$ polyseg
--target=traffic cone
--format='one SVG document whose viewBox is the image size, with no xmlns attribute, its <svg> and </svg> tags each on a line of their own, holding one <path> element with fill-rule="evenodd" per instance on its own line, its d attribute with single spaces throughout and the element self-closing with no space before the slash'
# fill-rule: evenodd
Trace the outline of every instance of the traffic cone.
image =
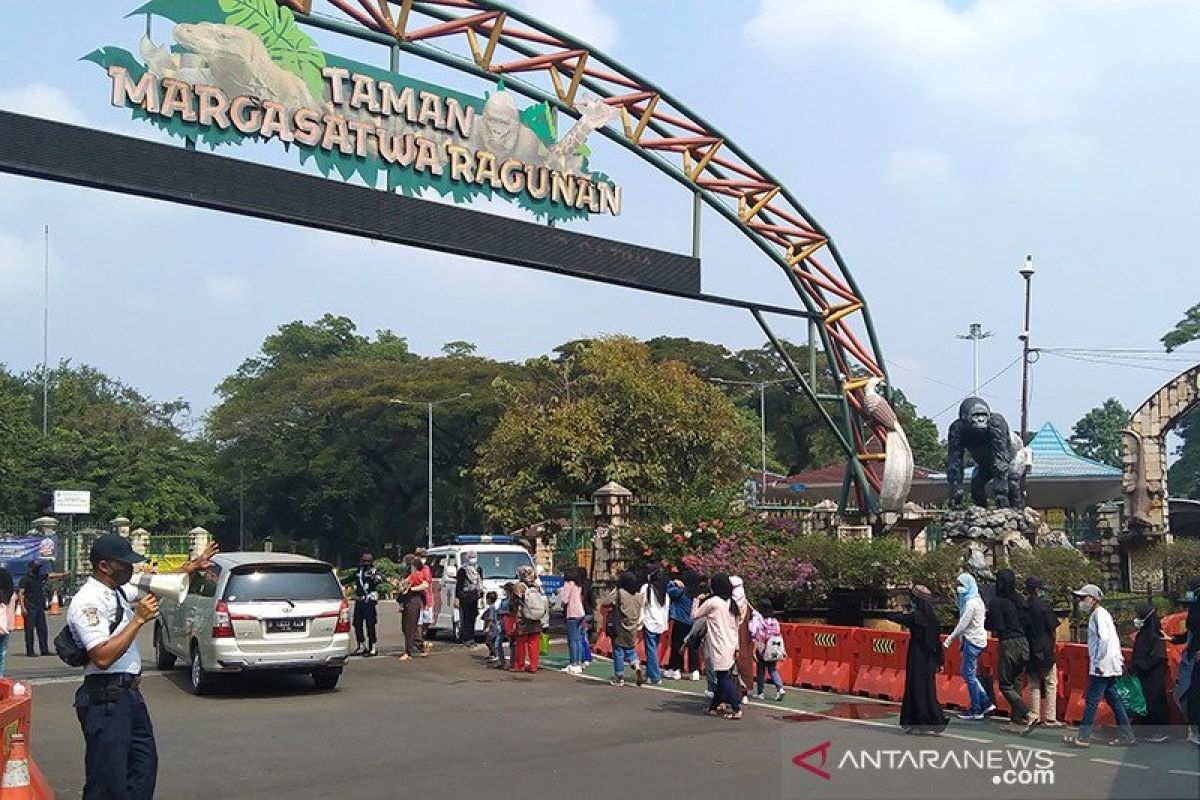
<svg viewBox="0 0 1200 800">
<path fill-rule="evenodd" d="M 49 611 L 49 615 L 60 615 L 62 612 L 60 601 L 60 597 L 57 590 L 52 593 L 51 605 Z"/>
<path fill-rule="evenodd" d="M 25 629 L 24 617 L 20 603 L 15 604 L 15 612 L 12 629 L 14 631 L 21 631 Z"/>
<path fill-rule="evenodd" d="M 0 781 L 0 800 L 35 800 L 35 795 L 31 781 L 30 761 L 24 735 L 17 733 L 12 736 L 8 759 L 5 764 L 3 777 Z"/>
</svg>

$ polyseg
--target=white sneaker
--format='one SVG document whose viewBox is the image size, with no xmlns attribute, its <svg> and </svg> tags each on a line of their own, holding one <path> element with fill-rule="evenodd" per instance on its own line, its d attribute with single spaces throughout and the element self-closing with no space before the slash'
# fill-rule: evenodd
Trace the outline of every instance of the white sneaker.
<svg viewBox="0 0 1200 800">
<path fill-rule="evenodd" d="M 680 674 L 677 670 L 668 669 L 663 672 L 663 676 L 665 679 L 676 680 L 680 680 Z"/>
<path fill-rule="evenodd" d="M 704 694 L 707 699 L 711 699 L 714 697 L 714 693 L 710 691 L 706 690 L 705 690 Z"/>
<path fill-rule="evenodd" d="M 695 681 L 699 681 L 701 678 L 699 671 L 693 671 L 690 676 L 690 680 Z"/>
<path fill-rule="evenodd" d="M 786 695 L 786 690 L 778 690 L 774 699 L 781 702 Z"/>
<path fill-rule="evenodd" d="M 755 700 L 759 700 L 760 701 L 765 699 L 764 694 L 760 693 L 754 693 L 749 696 Z"/>
</svg>

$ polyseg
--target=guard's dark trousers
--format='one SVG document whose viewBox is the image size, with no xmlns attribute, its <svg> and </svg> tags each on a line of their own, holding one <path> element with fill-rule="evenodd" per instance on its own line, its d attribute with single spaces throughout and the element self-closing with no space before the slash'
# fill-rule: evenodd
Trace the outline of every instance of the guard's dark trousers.
<svg viewBox="0 0 1200 800">
<path fill-rule="evenodd" d="M 27 604 L 26 608 L 28 613 L 25 619 L 25 643 L 27 656 L 34 656 L 35 630 L 40 648 L 40 654 L 49 656 L 47 620 L 46 613 L 43 603 L 39 601 L 31 605 Z"/>
<path fill-rule="evenodd" d="M 364 625 L 366 633 L 366 640 L 369 647 L 375 647 L 377 639 L 377 623 L 378 615 L 376 602 L 367 600 L 356 600 L 354 605 L 353 618 L 353 625 L 357 644 L 361 645 L 364 641 Z"/>
<path fill-rule="evenodd" d="M 84 800 L 151 800 L 155 793 L 158 759 L 152 724 L 141 691 L 111 683 L 105 687 L 101 676 L 90 676 L 76 692 L 75 707 L 85 741 L 85 763 L 86 777 L 83 795 Z"/>
<path fill-rule="evenodd" d="M 459 643 L 470 643 L 474 641 L 476 621 L 478 614 L 479 592 L 468 590 L 463 592 L 460 601 L 460 618 Z"/>
</svg>

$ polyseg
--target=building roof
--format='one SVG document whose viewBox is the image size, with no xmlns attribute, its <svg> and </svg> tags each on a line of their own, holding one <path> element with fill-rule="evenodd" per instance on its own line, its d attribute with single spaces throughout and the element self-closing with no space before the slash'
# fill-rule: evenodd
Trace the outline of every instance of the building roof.
<svg viewBox="0 0 1200 800">
<path fill-rule="evenodd" d="M 1052 423 L 1046 422 L 1033 438 L 1029 445 L 1033 452 L 1033 465 L 1029 475 L 1030 479 L 1047 478 L 1102 478 L 1119 477 L 1123 474 L 1121 469 L 1078 455 L 1071 447 Z"/>
</svg>

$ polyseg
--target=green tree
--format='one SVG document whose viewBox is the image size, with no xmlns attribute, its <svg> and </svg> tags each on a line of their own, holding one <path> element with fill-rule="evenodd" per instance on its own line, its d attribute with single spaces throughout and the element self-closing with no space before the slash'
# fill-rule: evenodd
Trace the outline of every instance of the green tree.
<svg viewBox="0 0 1200 800">
<path fill-rule="evenodd" d="M 1173 329 L 1160 339 L 1168 353 L 1188 343 L 1200 339 L 1200 302 L 1187 310 L 1183 319 L 1179 321 Z"/>
<path fill-rule="evenodd" d="M 209 414 L 208 435 L 218 449 L 223 488 L 222 507 L 230 521 L 236 519 L 239 483 L 244 483 L 246 526 L 251 542 L 270 535 L 340 561 L 354 556 L 356 550 L 369 549 L 382 555 L 390 547 L 402 551 L 425 541 L 427 505 L 427 418 L 425 405 L 390 405 L 388 399 L 436 400 L 469 392 L 472 397 L 438 406 L 434 415 L 434 460 L 435 529 L 440 533 L 478 531 L 485 524 L 477 505 L 475 484 L 466 471 L 474 464 L 476 448 L 500 417 L 500 396 L 490 385 L 499 377 L 515 374 L 515 367 L 471 355 L 474 345 L 459 341 L 450 355 L 427 359 L 409 351 L 404 339 L 387 330 L 361 337 L 351 321 L 328 315 L 313 323 L 292 322 L 265 339 L 262 350 L 220 385 L 221 403 Z M 228 521 L 218 531 L 224 541 L 236 540 L 237 528 Z"/>
<path fill-rule="evenodd" d="M 650 347 L 628 337 L 600 339 L 566 348 L 558 360 L 543 358 L 527 362 L 522 380 L 506 385 L 507 408 L 497 427 L 479 450 L 479 463 L 473 470 L 488 517 L 507 527 L 538 521 L 553 507 L 589 494 L 607 480 L 617 480 L 643 499 L 681 495 L 703 497 L 741 482 L 752 452 L 753 424 L 721 392 L 678 361 L 653 362 Z"/>
<path fill-rule="evenodd" d="M 1109 398 L 1102 405 L 1091 410 L 1074 425 L 1070 439 L 1071 446 L 1081 455 L 1115 467 L 1120 467 L 1122 462 L 1122 442 L 1121 431 L 1129 424 L 1130 412 L 1115 398 Z"/>
<path fill-rule="evenodd" d="M 1175 450 L 1176 460 L 1168 470 L 1168 483 L 1171 496 L 1195 499 L 1200 499 L 1200 411 L 1194 410 L 1177 423 L 1176 430 L 1183 443 Z M 1187 310 L 1183 319 L 1169 332 L 1163 336 L 1161 340 L 1166 350 L 1170 352 L 1193 341 L 1200 340 L 1200 303 Z"/>
</svg>

